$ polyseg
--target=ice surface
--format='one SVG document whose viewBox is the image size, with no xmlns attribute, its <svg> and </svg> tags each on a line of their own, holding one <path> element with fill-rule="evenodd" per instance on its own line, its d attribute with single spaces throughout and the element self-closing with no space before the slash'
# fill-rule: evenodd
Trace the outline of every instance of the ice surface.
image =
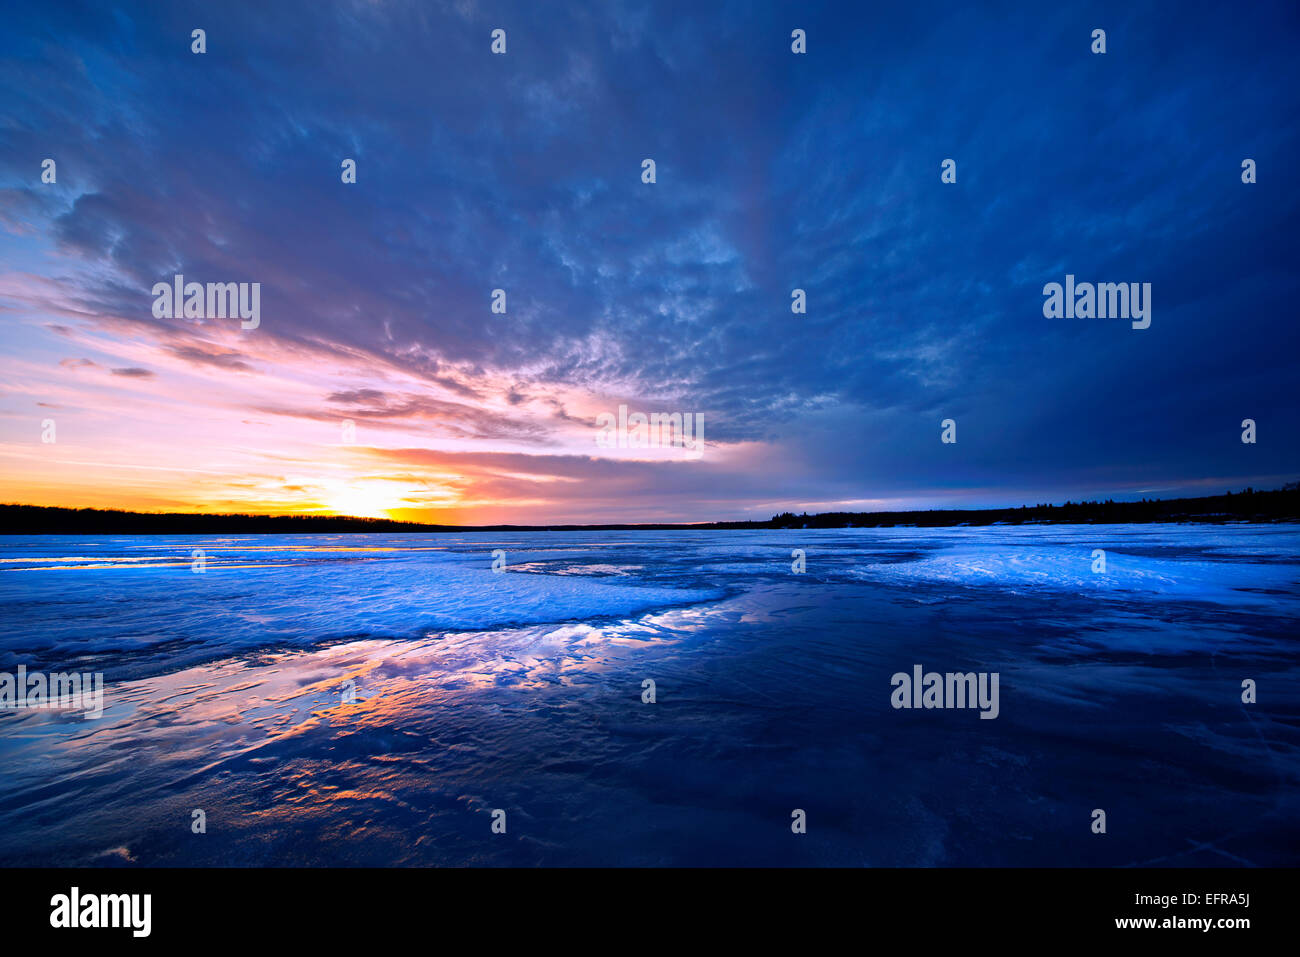
<svg viewBox="0 0 1300 957">
<path fill-rule="evenodd" d="M 1300 528 L 1166 525 L 792 531 L 0 539 L 0 669 L 104 670 L 108 683 L 103 719 L 40 711 L 0 711 L 0 863 L 87 865 L 468 864 L 1286 865 L 1300 844 Z M 996 721 L 957 711 L 898 711 L 890 708 L 891 675 L 919 663 L 929 670 L 999 671 L 1002 709 Z M 1092 840 L 1088 814 L 1102 803 L 1124 840 Z M 807 839 L 789 839 L 792 807 L 809 810 Z M 488 811 L 510 809 L 510 835 L 490 835 Z M 209 808 L 209 834 L 191 837 L 191 809 Z M 1242 678 L 1258 682 L 1258 704 L 1242 704 Z M 1093 548 L 1107 551 L 1107 572 L 1091 573 Z M 806 573 L 791 572 L 794 548 L 806 551 Z M 190 571 L 194 548 L 206 552 L 205 574 Z M 507 572 L 492 573 L 492 550 L 506 552 Z M 656 681 L 657 703 L 642 703 L 645 679 Z"/>
<path fill-rule="evenodd" d="M 1085 593 L 1101 597 L 1165 599 L 1179 598 L 1228 604 L 1269 604 L 1280 590 L 1294 593 L 1300 586 L 1300 571 L 1295 566 L 1258 564 L 1225 560 L 1170 559 L 1106 549 L 1104 571 L 1093 572 L 1092 551 L 1082 547 L 989 545 L 976 548 L 965 546 L 949 547 L 933 557 L 911 562 L 868 564 L 856 571 L 861 577 L 886 582 L 926 581 L 973 587 Z"/>
<path fill-rule="evenodd" d="M 261 648 L 308 646 L 324 641 L 361 637 L 416 637 L 432 631 L 483 630 L 512 625 L 632 615 L 653 608 L 710 600 L 722 594 L 716 587 L 685 588 L 639 583 L 633 579 L 526 573 L 538 557 L 568 556 L 571 550 L 509 550 L 503 573 L 492 572 L 494 541 L 447 544 L 426 535 L 417 540 L 368 536 L 364 545 L 347 538 L 320 541 L 308 536 L 271 536 L 234 539 L 28 540 L 0 543 L 0 655 L 36 657 L 47 662 L 95 655 L 134 674 L 163 663 L 170 667 Z M 203 551 L 204 571 L 196 574 L 191 556 L 196 548 Z"/>
</svg>

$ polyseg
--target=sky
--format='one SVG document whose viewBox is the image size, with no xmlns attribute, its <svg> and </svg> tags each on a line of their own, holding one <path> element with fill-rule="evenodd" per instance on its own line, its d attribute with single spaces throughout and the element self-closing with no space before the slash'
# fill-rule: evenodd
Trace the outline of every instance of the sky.
<svg viewBox="0 0 1300 957">
<path fill-rule="evenodd" d="M 0 48 L 0 502 L 165 511 L 353 514 L 458 524 L 758 520 L 780 512 L 1017 505 L 1097 498 L 1173 497 L 1277 486 L 1300 477 L 1296 237 L 1300 128 L 1300 8 L 1293 4 L 943 4 L 334 2 L 89 4 L 9 0 Z M 1118 318 L 1046 318 L 1044 284 L 1078 282 L 1151 283 L 1149 329 Z M 184 281 L 260 284 L 258 327 L 215 316 L 156 316 L 155 285 Z M 619 411 L 693 415 L 703 441 L 622 446 L 599 427 Z M 206 53 L 192 53 L 192 30 L 205 30 Z M 792 52 L 793 30 L 805 30 L 807 53 Z M 805 290 L 806 313 L 792 312 L 792 290 Z M 1256 161 L 1256 183 L 1242 183 L 1244 159 Z M 505 30 L 505 54 L 492 53 L 493 30 Z M 1094 29 L 1105 29 L 1106 52 L 1092 53 Z M 356 160 L 356 183 L 343 182 L 343 160 Z M 55 182 L 42 182 L 43 160 L 55 160 Z"/>
</svg>

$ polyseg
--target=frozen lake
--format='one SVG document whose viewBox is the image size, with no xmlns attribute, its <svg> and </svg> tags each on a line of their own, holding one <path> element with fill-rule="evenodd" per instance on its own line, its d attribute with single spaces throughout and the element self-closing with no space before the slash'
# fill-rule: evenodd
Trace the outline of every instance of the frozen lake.
<svg viewBox="0 0 1300 957">
<path fill-rule="evenodd" d="M 0 538 L 0 670 L 103 672 L 104 714 L 0 709 L 0 863 L 30 865 L 548 864 L 553 865 L 1294 865 L 1300 848 L 1296 793 L 1300 777 L 1300 527 L 1146 525 L 764 531 Z M 920 664 L 926 671 L 999 673 L 999 717 L 981 721 L 976 710 L 891 708 L 891 676 Z M 807 834 L 791 833 L 792 810 L 806 811 Z M 1091 833 L 1093 809 L 1106 810 L 1107 833 Z M 1242 703 L 1242 680 L 1256 682 L 1258 703 Z M 506 834 L 492 834 L 492 810 L 506 811 Z M 207 833 L 192 833 L 193 811 L 204 811 Z M 644 679 L 655 681 L 655 703 L 642 702 Z M 794 549 L 805 552 L 806 572 L 792 571 Z"/>
</svg>

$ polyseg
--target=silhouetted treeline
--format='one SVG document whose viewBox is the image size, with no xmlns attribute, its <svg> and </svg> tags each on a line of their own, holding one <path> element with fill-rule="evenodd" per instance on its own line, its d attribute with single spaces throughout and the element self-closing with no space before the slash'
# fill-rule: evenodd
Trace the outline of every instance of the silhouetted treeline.
<svg viewBox="0 0 1300 957">
<path fill-rule="evenodd" d="M 695 524 L 674 524 L 508 525 L 470 526 L 416 523 L 374 518 L 310 515 L 274 516 L 239 514 L 143 513 L 119 510 L 79 509 L 6 504 L 0 506 L 0 534 L 248 534 L 337 533 L 561 531 L 708 528 L 761 528 L 770 526 L 768 522 L 742 522 Z"/>
<path fill-rule="evenodd" d="M 1249 488 L 1237 494 L 1166 500 L 1066 502 L 1062 505 L 1043 504 L 1002 509 L 934 510 L 856 513 L 780 514 L 769 520 L 683 524 L 498 525 L 466 526 L 412 523 L 381 519 L 309 515 L 268 516 L 239 514 L 141 513 L 118 510 L 76 509 L 22 505 L 0 505 L 0 534 L 186 534 L 476 532 L 714 529 L 772 529 L 912 526 L 933 527 L 943 526 L 1039 523 L 1064 524 L 1121 524 L 1163 522 L 1300 521 L 1300 485 L 1298 481 L 1278 490 L 1258 492 Z"/>
<path fill-rule="evenodd" d="M 1267 522 L 1300 521 L 1300 481 L 1278 490 L 1258 492 L 1250 488 L 1236 494 L 1166 500 L 1152 499 L 1124 502 L 1107 501 L 1067 502 L 1062 505 L 1043 504 L 1000 509 L 938 510 L 862 513 L 821 513 L 813 515 L 785 513 L 774 517 L 766 526 L 780 528 L 886 527 L 895 525 L 938 526 L 1040 523 L 1063 524 L 1118 524 L 1168 522 Z"/>
</svg>

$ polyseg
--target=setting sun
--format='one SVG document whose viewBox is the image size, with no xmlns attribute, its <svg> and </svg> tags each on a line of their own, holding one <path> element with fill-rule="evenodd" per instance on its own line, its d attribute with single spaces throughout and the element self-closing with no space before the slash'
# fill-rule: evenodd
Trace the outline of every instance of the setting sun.
<svg viewBox="0 0 1300 957">
<path fill-rule="evenodd" d="M 347 516 L 370 518 L 388 518 L 390 510 L 398 507 L 399 503 L 389 490 L 372 484 L 368 485 L 357 484 L 340 489 L 332 494 L 326 499 L 327 508 L 331 513 Z"/>
</svg>

